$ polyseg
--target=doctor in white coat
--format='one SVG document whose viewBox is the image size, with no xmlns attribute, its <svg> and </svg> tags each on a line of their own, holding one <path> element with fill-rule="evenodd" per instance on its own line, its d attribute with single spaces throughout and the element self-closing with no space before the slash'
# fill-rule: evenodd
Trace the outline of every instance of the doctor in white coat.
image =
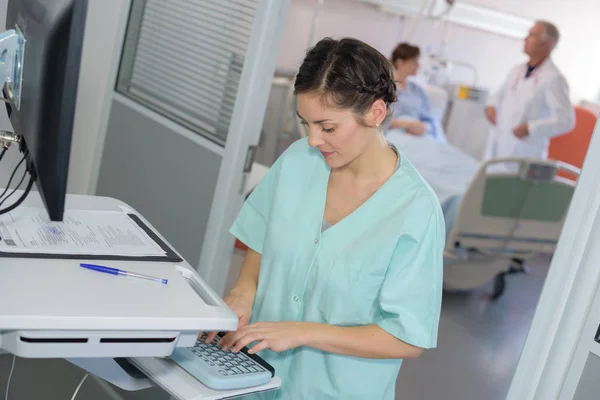
<svg viewBox="0 0 600 400">
<path fill-rule="evenodd" d="M 539 20 L 530 30 L 524 44 L 524 52 L 529 56 L 529 63 L 514 66 L 502 86 L 488 102 L 485 112 L 487 118 L 493 125 L 488 138 L 484 160 L 501 157 L 512 157 L 547 158 L 549 138 L 566 133 L 573 128 L 575 121 L 575 114 L 569 98 L 569 89 L 567 81 L 550 58 L 551 53 L 559 40 L 559 32 L 553 24 Z"/>
</svg>

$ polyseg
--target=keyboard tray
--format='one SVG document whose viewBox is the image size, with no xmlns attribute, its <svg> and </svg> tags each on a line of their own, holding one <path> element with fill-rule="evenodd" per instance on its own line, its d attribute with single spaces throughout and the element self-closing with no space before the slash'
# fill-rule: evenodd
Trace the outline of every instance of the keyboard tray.
<svg viewBox="0 0 600 400">
<path fill-rule="evenodd" d="M 171 360 L 166 358 L 156 358 L 143 357 L 139 358 L 131 358 L 128 360 L 151 379 L 156 385 L 161 387 L 175 399 L 180 400 L 214 400 L 227 399 L 254 393 L 272 391 L 278 389 L 281 385 L 281 380 L 278 376 L 273 377 L 269 383 L 262 385 L 244 389 L 216 391 L 207 387 L 193 377 Z"/>
</svg>

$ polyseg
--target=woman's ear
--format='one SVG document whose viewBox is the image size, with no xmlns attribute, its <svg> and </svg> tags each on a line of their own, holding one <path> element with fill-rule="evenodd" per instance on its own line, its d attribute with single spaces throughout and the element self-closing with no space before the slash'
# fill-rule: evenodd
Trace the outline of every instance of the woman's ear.
<svg viewBox="0 0 600 400">
<path fill-rule="evenodd" d="M 387 115 L 387 107 L 385 103 L 382 99 L 377 99 L 372 105 L 368 113 L 366 121 L 370 127 L 377 127 L 381 125 L 385 119 Z"/>
</svg>

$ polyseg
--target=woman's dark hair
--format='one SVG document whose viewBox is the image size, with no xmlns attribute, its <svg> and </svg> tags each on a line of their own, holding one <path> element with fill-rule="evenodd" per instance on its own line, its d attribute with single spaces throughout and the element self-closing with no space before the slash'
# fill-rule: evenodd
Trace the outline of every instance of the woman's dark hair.
<svg viewBox="0 0 600 400">
<path fill-rule="evenodd" d="M 420 51 L 419 47 L 411 45 L 407 43 L 400 43 L 394 50 L 392 54 L 391 60 L 394 66 L 397 60 L 401 60 L 405 61 L 416 58 L 420 57 Z"/>
<path fill-rule="evenodd" d="M 313 92 L 321 95 L 326 105 L 341 109 L 351 109 L 359 122 L 364 123 L 361 117 L 365 114 L 376 100 L 382 99 L 388 107 L 388 117 L 390 113 L 390 105 L 396 101 L 396 86 L 393 79 L 393 71 L 390 62 L 379 52 L 365 43 L 355 39 L 347 38 L 337 40 L 326 38 L 319 41 L 313 48 L 309 49 L 296 77 L 294 94 Z"/>
</svg>

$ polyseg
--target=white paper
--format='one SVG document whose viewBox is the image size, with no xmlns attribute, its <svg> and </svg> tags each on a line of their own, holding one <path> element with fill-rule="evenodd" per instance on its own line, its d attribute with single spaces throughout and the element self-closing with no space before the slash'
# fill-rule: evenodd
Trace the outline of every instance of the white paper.
<svg viewBox="0 0 600 400">
<path fill-rule="evenodd" d="M 113 255 L 128 256 L 165 256 L 165 251 L 153 240 L 124 212 L 115 211 L 65 210 L 63 222 L 51 222 L 44 208 L 37 208 L 19 207 L 10 213 L 0 216 L 0 251 L 20 253 Z"/>
</svg>

